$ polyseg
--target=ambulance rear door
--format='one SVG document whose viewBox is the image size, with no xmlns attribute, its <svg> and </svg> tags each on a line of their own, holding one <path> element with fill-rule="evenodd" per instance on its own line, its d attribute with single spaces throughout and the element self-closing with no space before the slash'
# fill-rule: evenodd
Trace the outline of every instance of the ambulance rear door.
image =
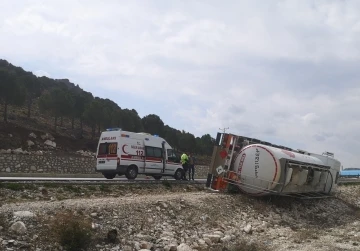
<svg viewBox="0 0 360 251">
<path fill-rule="evenodd" d="M 100 141 L 98 146 L 97 159 L 97 170 L 100 171 L 114 171 L 117 169 L 118 155 L 118 142 L 116 141 L 116 137 L 103 137 L 103 140 Z"/>
</svg>

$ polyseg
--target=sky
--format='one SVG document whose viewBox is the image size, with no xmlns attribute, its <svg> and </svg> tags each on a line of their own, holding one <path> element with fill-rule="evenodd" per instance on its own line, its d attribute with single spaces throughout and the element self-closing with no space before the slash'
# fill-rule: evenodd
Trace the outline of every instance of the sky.
<svg viewBox="0 0 360 251">
<path fill-rule="evenodd" d="M 53 78 L 65 78 L 97 96 L 111 99 L 124 108 L 136 109 L 141 117 L 150 114 L 158 114 L 165 124 L 198 136 L 208 133 L 215 138 L 219 128 L 229 128 L 227 132 L 280 144 L 296 149 L 301 149 L 321 154 L 325 151 L 333 152 L 345 167 L 360 167 L 360 84 L 360 0 L 232 0 L 223 1 L 207 0 L 142 0 L 123 1 L 119 0 L 93 1 L 55 0 L 0 0 L 0 57 L 39 76 L 44 75 Z"/>
</svg>

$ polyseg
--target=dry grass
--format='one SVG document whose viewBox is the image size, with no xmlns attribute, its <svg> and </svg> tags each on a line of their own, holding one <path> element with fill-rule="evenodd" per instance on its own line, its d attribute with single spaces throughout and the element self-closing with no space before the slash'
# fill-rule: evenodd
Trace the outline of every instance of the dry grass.
<svg viewBox="0 0 360 251">
<path fill-rule="evenodd" d="M 270 249 L 266 246 L 260 243 L 256 242 L 249 242 L 245 240 L 241 240 L 241 241 L 235 244 L 230 244 L 222 247 L 218 247 L 213 249 L 208 250 L 210 251 L 269 251 Z"/>
<path fill-rule="evenodd" d="M 92 230 L 91 221 L 83 216 L 79 215 L 75 216 L 72 212 L 67 212 L 63 213 L 58 213 L 55 217 L 50 224 L 51 231 L 54 235 L 55 240 L 67 251 L 75 251 L 86 250 L 91 245 L 92 237 Z"/>
<path fill-rule="evenodd" d="M 0 226 L 4 228 L 8 227 L 8 221 L 6 217 L 7 216 L 2 213 L 0 213 Z"/>
<path fill-rule="evenodd" d="M 319 238 L 318 235 L 318 230 L 314 229 L 303 229 L 299 231 L 293 236 L 294 238 L 294 242 L 297 243 L 301 243 L 310 240 L 314 240 Z"/>
</svg>

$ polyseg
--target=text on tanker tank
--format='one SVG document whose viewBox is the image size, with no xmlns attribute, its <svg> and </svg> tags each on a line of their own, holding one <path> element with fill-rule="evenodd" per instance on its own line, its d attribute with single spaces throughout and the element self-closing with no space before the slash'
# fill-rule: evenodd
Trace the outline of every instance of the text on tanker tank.
<svg viewBox="0 0 360 251">
<path fill-rule="evenodd" d="M 244 161 L 246 157 L 246 155 L 247 154 L 243 153 L 240 160 L 238 168 L 238 173 L 241 173 Z"/>
<path fill-rule="evenodd" d="M 258 149 L 259 148 L 256 148 L 255 159 L 255 177 L 258 178 L 259 160 L 260 152 Z"/>
</svg>

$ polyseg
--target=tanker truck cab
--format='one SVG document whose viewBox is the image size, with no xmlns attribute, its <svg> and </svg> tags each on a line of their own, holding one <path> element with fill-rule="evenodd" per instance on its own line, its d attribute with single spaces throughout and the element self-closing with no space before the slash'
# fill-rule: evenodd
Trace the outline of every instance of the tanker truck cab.
<svg viewBox="0 0 360 251">
<path fill-rule="evenodd" d="M 103 174 L 106 179 L 113 179 L 117 174 L 120 176 L 124 175 L 129 179 L 135 179 L 139 174 L 142 175 L 152 176 L 156 179 L 161 179 L 162 176 L 171 176 L 178 180 L 181 179 L 183 169 L 179 159 L 170 145 L 162 138 L 156 135 L 152 135 L 147 133 L 139 133 L 124 131 L 118 128 L 112 128 L 102 132 L 98 142 L 97 155 L 96 172 L 99 172 Z"/>
</svg>

